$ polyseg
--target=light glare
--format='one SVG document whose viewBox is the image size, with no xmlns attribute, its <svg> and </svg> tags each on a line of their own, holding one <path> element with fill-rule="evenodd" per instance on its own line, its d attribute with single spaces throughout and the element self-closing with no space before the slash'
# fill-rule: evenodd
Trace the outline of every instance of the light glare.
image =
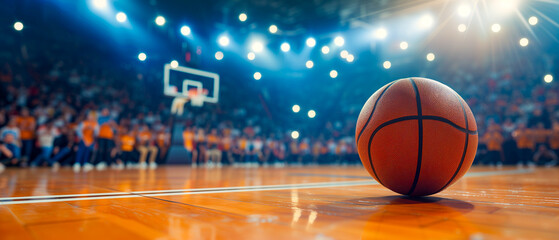
<svg viewBox="0 0 559 240">
<path fill-rule="evenodd" d="M 255 59 L 255 53 L 254 52 L 250 52 L 247 54 L 247 58 L 252 61 L 253 60 Z"/>
<path fill-rule="evenodd" d="M 309 69 L 313 67 L 314 65 L 313 61 L 309 60 L 306 62 L 306 67 Z"/>
<path fill-rule="evenodd" d="M 255 80 L 260 80 L 262 76 L 260 72 L 255 72 L 253 76 Z"/>
<path fill-rule="evenodd" d="M 180 31 L 183 36 L 187 36 L 191 34 L 191 30 L 190 27 L 186 26 L 182 26 L 180 30 Z"/>
<path fill-rule="evenodd" d="M 426 55 L 426 59 L 431 62 L 432 61 L 436 60 L 435 59 L 435 54 L 433 53 L 429 53 Z"/>
<path fill-rule="evenodd" d="M 294 113 L 298 113 L 300 110 L 300 106 L 296 104 L 292 106 L 292 110 Z"/>
<path fill-rule="evenodd" d="M 239 19 L 241 22 L 245 22 L 247 19 L 247 15 L 245 13 L 241 13 L 239 16 Z"/>
<path fill-rule="evenodd" d="M 230 39 L 226 36 L 221 36 L 219 39 L 219 43 L 221 46 L 225 46 L 224 47 L 229 45 L 230 43 Z"/>
<path fill-rule="evenodd" d="M 327 46 L 323 46 L 321 50 L 323 54 L 328 54 L 330 51 L 329 47 Z"/>
<path fill-rule="evenodd" d="M 155 22 L 158 26 L 162 26 L 166 23 L 166 19 L 162 16 L 158 16 L 157 18 L 156 16 Z"/>
<path fill-rule="evenodd" d="M 408 47 L 408 43 L 406 41 L 402 41 L 400 44 L 400 47 L 402 50 L 406 50 Z"/>
<path fill-rule="evenodd" d="M 219 51 L 218 50 L 215 54 L 215 58 L 218 60 L 222 60 L 224 56 L 223 52 Z"/>
<path fill-rule="evenodd" d="M 520 46 L 525 47 L 529 44 L 529 40 L 526 38 L 521 38 L 519 41 Z"/>
<path fill-rule="evenodd" d="M 292 131 L 291 133 L 291 137 L 294 139 L 298 139 L 299 137 L 299 132 L 297 131 Z"/>
<path fill-rule="evenodd" d="M 347 62 L 351 63 L 352 62 L 354 61 L 354 56 L 351 54 L 349 54 L 346 58 Z"/>
<path fill-rule="evenodd" d="M 461 32 L 465 32 L 467 30 L 467 26 L 464 24 L 459 24 L 458 27 L 458 31 Z"/>
<path fill-rule="evenodd" d="M 529 24 L 533 26 L 537 24 L 538 22 L 538 18 L 535 16 L 533 16 L 528 19 Z"/>
<path fill-rule="evenodd" d="M 544 81 L 547 83 L 551 83 L 553 80 L 553 76 L 550 74 L 548 74 L 544 76 Z"/>
<path fill-rule="evenodd" d="M 174 60 L 170 62 L 170 64 L 172 68 L 177 68 L 179 65 L 178 61 Z"/>
<path fill-rule="evenodd" d="M 347 58 L 347 57 L 349 54 L 347 50 L 342 50 L 340 53 L 341 58 L 345 58 L 343 59 Z"/>
<path fill-rule="evenodd" d="M 263 51 L 264 47 L 262 42 L 258 41 L 257 41 L 253 43 L 252 43 L 251 47 L 254 52 L 258 53 Z"/>
<path fill-rule="evenodd" d="M 344 45 L 345 41 L 343 37 L 339 36 L 337 36 L 334 40 L 335 45 L 340 47 Z"/>
<path fill-rule="evenodd" d="M 380 28 L 378 29 L 374 32 L 374 36 L 378 39 L 385 39 L 387 37 L 387 33 L 388 34 L 386 29 L 384 28 Z"/>
<path fill-rule="evenodd" d="M 146 54 L 142 52 L 143 53 L 139 53 L 138 58 L 140 61 L 145 61 L 147 59 L 147 55 Z"/>
<path fill-rule="evenodd" d="M 463 4 L 459 6 L 457 11 L 459 16 L 464 17 L 468 17 L 470 15 L 471 11 L 471 10 L 470 6 L 466 4 Z"/>
<path fill-rule="evenodd" d="M 93 5 L 98 9 L 105 9 L 107 6 L 107 0 L 93 0 Z"/>
<path fill-rule="evenodd" d="M 308 117 L 310 118 L 314 118 L 316 116 L 316 112 L 313 110 L 309 110 L 308 113 Z"/>
<path fill-rule="evenodd" d="M 501 29 L 501 28 L 500 24 L 493 24 L 491 28 L 494 33 L 498 33 Z"/>
<path fill-rule="evenodd" d="M 282 43 L 281 46 L 281 50 L 284 52 L 288 52 L 290 49 L 290 45 L 287 43 Z"/>
<path fill-rule="evenodd" d="M 122 12 L 118 12 L 116 15 L 116 20 L 121 23 L 125 22 L 127 20 L 127 16 L 126 14 Z"/>
<path fill-rule="evenodd" d="M 278 30 L 278 29 L 276 25 L 271 25 L 269 28 L 269 32 L 273 34 L 277 32 Z"/>
<path fill-rule="evenodd" d="M 16 31 L 21 31 L 24 27 L 24 25 L 20 22 L 15 22 L 13 26 Z"/>
<path fill-rule="evenodd" d="M 306 45 L 309 47 L 314 47 L 316 44 L 316 40 L 313 38 L 308 38 L 306 41 Z"/>
<path fill-rule="evenodd" d="M 383 63 L 383 67 L 386 69 L 390 69 L 391 67 L 391 62 L 390 61 L 386 61 Z"/>
<path fill-rule="evenodd" d="M 331 78 L 336 78 L 338 76 L 338 72 L 335 70 L 331 70 L 329 75 L 330 75 Z"/>
</svg>

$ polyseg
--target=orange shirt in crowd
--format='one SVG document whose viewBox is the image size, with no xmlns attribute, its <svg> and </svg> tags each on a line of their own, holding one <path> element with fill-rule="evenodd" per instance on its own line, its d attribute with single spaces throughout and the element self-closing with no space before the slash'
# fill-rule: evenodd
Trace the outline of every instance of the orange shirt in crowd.
<svg viewBox="0 0 559 240">
<path fill-rule="evenodd" d="M 514 131 L 513 136 L 515 139 L 517 143 L 517 147 L 520 149 L 534 149 L 535 145 L 535 144 L 532 132 L 530 129 L 521 129 Z"/>
<path fill-rule="evenodd" d="M 166 146 L 167 138 L 167 134 L 164 132 L 158 132 L 157 135 L 157 144 L 159 147 L 163 147 Z"/>
<path fill-rule="evenodd" d="M 219 141 L 219 139 L 217 135 L 213 134 L 209 134 L 207 137 L 207 141 L 210 146 L 217 145 L 218 145 Z"/>
<path fill-rule="evenodd" d="M 559 130 L 553 130 L 550 135 L 549 137 L 549 141 L 551 149 L 559 149 Z"/>
<path fill-rule="evenodd" d="M 312 150 L 312 154 L 316 156 L 320 155 L 322 147 L 323 146 L 319 143 L 321 142 L 315 142 L 313 145 Z"/>
<path fill-rule="evenodd" d="M 242 150 L 246 150 L 247 146 L 247 139 L 243 137 L 239 139 L 239 148 Z"/>
<path fill-rule="evenodd" d="M 309 151 L 306 151 L 310 149 L 310 148 L 309 144 L 307 142 L 303 141 L 299 144 L 299 150 L 304 153 Z"/>
<path fill-rule="evenodd" d="M 16 118 L 16 123 L 18 127 L 20 130 L 20 134 L 21 140 L 30 140 L 34 138 L 35 129 L 36 122 L 34 118 L 35 117 L 29 116 L 25 117 L 21 116 Z"/>
<path fill-rule="evenodd" d="M 114 132 L 110 124 L 109 123 L 105 123 L 100 126 L 99 133 L 98 137 L 104 139 L 113 139 L 114 137 Z"/>
<path fill-rule="evenodd" d="M 149 143 L 152 137 L 152 136 L 151 132 L 147 129 L 144 129 L 138 133 L 138 141 L 140 145 L 145 145 Z"/>
<path fill-rule="evenodd" d="M 222 137 L 221 140 L 222 147 L 224 151 L 229 151 L 231 149 L 232 141 L 231 137 L 229 136 L 224 136 L 226 137 Z"/>
<path fill-rule="evenodd" d="M 132 135 L 128 134 L 125 134 L 120 137 L 121 145 L 121 150 L 126 152 L 130 152 L 133 151 L 135 143 L 135 139 Z"/>
<path fill-rule="evenodd" d="M 96 121 L 86 120 L 82 122 L 82 127 L 81 132 L 82 130 L 82 139 L 87 146 L 91 146 L 94 142 L 95 136 L 95 131 L 98 126 Z"/>
<path fill-rule="evenodd" d="M 289 146 L 289 147 L 291 154 L 298 154 L 299 152 L 298 145 L 296 141 L 291 141 L 290 145 Z"/>
<path fill-rule="evenodd" d="M 500 151 L 502 148 L 503 137 L 500 132 L 494 131 L 492 132 L 488 132 L 483 136 L 483 140 L 486 144 L 489 151 Z"/>
<path fill-rule="evenodd" d="M 185 130 L 183 133 L 183 139 L 184 147 L 189 151 L 193 151 L 194 147 L 194 132 L 190 130 Z"/>
</svg>

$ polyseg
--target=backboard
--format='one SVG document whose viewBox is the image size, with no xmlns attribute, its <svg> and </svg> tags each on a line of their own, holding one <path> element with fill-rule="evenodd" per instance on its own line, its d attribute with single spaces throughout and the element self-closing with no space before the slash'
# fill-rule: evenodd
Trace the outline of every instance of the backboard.
<svg viewBox="0 0 559 240">
<path fill-rule="evenodd" d="M 215 73 L 200 70 L 181 66 L 173 67 L 169 64 L 165 64 L 164 69 L 164 95 L 172 97 L 189 97 L 189 93 L 194 89 L 201 95 L 203 95 L 203 102 L 216 103 L 219 101 L 219 75 Z M 208 94 L 201 94 L 205 92 Z"/>
</svg>

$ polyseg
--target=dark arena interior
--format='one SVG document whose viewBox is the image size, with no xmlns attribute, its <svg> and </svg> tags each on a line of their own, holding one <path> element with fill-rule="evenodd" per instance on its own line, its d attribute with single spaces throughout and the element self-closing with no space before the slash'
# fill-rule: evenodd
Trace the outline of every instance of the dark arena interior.
<svg viewBox="0 0 559 240">
<path fill-rule="evenodd" d="M 438 239 L 559 239 L 559 4 L 557 0 L 179 0 L 0 0 L 0 239 Z"/>
</svg>

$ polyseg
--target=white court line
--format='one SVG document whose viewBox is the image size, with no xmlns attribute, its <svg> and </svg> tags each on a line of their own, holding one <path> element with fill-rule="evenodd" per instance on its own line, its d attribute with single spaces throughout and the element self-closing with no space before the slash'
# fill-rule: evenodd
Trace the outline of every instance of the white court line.
<svg viewBox="0 0 559 240">
<path fill-rule="evenodd" d="M 10 197 L 0 198 L 0 201 L 12 200 L 31 199 L 54 198 L 77 197 L 91 197 L 96 196 L 119 195 L 141 194 L 158 193 L 188 192 L 199 191 L 226 190 L 229 189 L 233 190 L 242 189 L 247 189 L 267 187 L 273 188 L 274 187 L 291 187 L 313 185 L 319 185 L 337 183 L 349 183 L 360 182 L 358 181 L 347 181 L 343 182 L 339 181 L 334 181 L 332 182 L 327 182 L 305 183 L 288 184 L 274 185 L 265 185 L 243 186 L 222 187 L 208 188 L 199 188 L 183 189 L 161 190 L 131 191 L 133 192 L 118 192 L 96 193 L 77 194 L 59 195 L 52 195 L 32 196 L 14 197 Z M 371 180 L 363 180 L 368 182 Z"/>
<path fill-rule="evenodd" d="M 55 202 L 74 201 L 97 200 L 128 198 L 147 197 L 168 196 L 202 194 L 239 192 L 263 191 L 270 190 L 308 189 L 311 188 L 336 187 L 350 186 L 373 185 L 378 185 L 378 182 L 374 181 L 365 180 L 363 181 L 325 182 L 313 183 L 274 185 L 248 186 L 230 187 L 208 188 L 181 189 L 175 190 L 159 190 L 149 191 L 127 192 L 102 193 L 84 194 L 60 195 L 37 196 L 6 198 L 0 198 L 0 205 L 28 204 L 35 203 L 44 203 Z M 479 172 L 467 173 L 464 177 L 475 177 L 499 175 L 518 174 L 534 172 L 531 170 L 517 169 L 517 170 Z M 47 199 L 12 201 L 10 200 L 29 199 L 36 199 L 39 198 L 49 198 Z M 94 196 L 104 195 L 99 197 Z"/>
</svg>

